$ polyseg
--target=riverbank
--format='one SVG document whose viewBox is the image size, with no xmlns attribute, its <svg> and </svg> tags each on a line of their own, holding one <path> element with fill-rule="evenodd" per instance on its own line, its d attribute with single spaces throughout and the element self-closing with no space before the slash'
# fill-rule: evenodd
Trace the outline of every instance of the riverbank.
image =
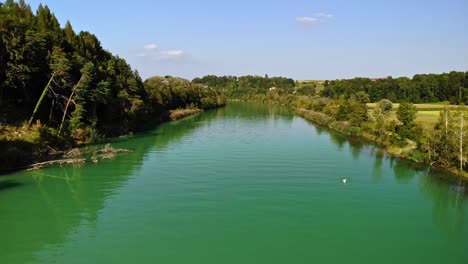
<svg viewBox="0 0 468 264">
<path fill-rule="evenodd" d="M 183 109 L 171 110 L 169 116 L 172 121 L 178 120 L 190 116 L 203 112 L 203 110 L 196 108 L 193 108 L 189 109 Z"/>
<path fill-rule="evenodd" d="M 75 156 L 71 159 L 66 155 L 78 147 L 81 148 L 95 144 L 108 142 L 116 137 L 97 137 L 92 141 L 80 144 L 70 139 L 62 137 L 56 136 L 56 131 L 38 122 L 30 126 L 26 124 L 19 126 L 0 126 L 0 175 L 15 171 L 36 167 L 41 167 L 42 164 L 52 164 L 56 161 L 60 164 L 77 164 L 83 161 L 80 157 Z M 186 109 L 178 109 L 169 111 L 156 121 L 152 128 L 166 122 L 178 120 L 201 113 L 204 110 L 196 108 L 190 108 Z M 133 135 L 133 132 L 125 135 L 120 135 L 120 137 L 128 135 Z M 39 163 L 39 166 L 34 165 Z"/>
<path fill-rule="evenodd" d="M 410 144 L 404 147 L 389 144 L 381 141 L 376 137 L 368 133 L 363 132 L 362 129 L 356 127 L 352 127 L 349 122 L 343 121 L 336 121 L 334 118 L 323 113 L 301 108 L 293 110 L 299 116 L 311 122 L 348 136 L 360 137 L 368 141 L 381 146 L 384 153 L 394 157 L 401 158 L 426 165 L 433 166 L 433 164 L 425 158 L 425 154 L 418 150 L 416 144 Z M 468 173 L 451 167 L 435 166 L 438 168 L 448 172 L 458 177 L 462 177 L 466 180 L 468 180 Z"/>
<path fill-rule="evenodd" d="M 460 263 L 468 257 L 468 191 L 453 181 L 441 179 L 446 174 L 405 160 L 380 155 L 379 148 L 357 139 L 348 141 L 340 134 L 313 124 L 278 105 L 237 102 L 178 121 L 165 123 L 146 133 L 113 142 L 113 148 L 128 149 L 133 152 L 119 154 L 113 159 L 75 166 L 55 166 L 39 170 L 17 172 L 8 177 L 0 177 L 0 232 L 6 239 L 0 250 L 0 263 L 72 263 L 77 261 L 76 252 L 84 252 L 85 262 L 131 263 L 137 254 L 140 262 L 185 263 L 216 263 L 220 260 L 247 262 L 254 257 L 270 264 L 301 262 L 305 259 L 315 259 L 319 262 L 345 263 L 351 259 L 362 260 L 370 257 L 367 252 L 362 252 L 363 247 L 372 249 L 371 261 L 376 262 L 389 257 L 389 248 L 396 248 L 399 254 L 392 254 L 392 261 L 406 263 L 408 259 L 422 260 L 426 264 L 440 263 L 442 259 L 448 263 Z M 332 252 L 337 248 L 345 251 L 346 256 Z M 247 243 L 243 238 L 247 231 L 251 242 Z M 260 245 L 260 250 L 252 249 L 252 244 Z M 95 244 L 101 248 L 96 253 Z M 382 243 L 376 243 L 382 237 Z"/>
</svg>

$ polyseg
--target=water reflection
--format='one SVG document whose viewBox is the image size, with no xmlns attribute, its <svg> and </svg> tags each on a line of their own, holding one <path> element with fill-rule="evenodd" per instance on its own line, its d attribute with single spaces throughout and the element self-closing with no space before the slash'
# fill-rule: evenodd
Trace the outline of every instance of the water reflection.
<svg viewBox="0 0 468 264">
<path fill-rule="evenodd" d="M 329 137 L 331 141 L 332 142 L 337 146 L 339 150 L 343 150 L 343 148 L 347 142 L 346 137 L 345 137 L 342 135 L 335 132 L 329 131 Z"/>
<path fill-rule="evenodd" d="M 4 239 L 0 243 L 0 259 L 2 263 L 26 263 L 34 260 L 37 252 L 44 248 L 64 244 L 77 229 L 84 225 L 94 227 L 111 198 L 117 196 L 123 187 L 129 185 L 131 181 L 142 173 L 143 166 L 151 152 L 160 152 L 178 144 L 201 129 L 210 127 L 219 119 L 234 121 L 238 119 L 248 120 L 242 124 L 267 124 L 281 120 L 285 125 L 293 121 L 293 115 L 283 108 L 275 106 L 253 104 L 233 103 L 228 107 L 211 111 L 180 121 L 161 125 L 156 131 L 118 140 L 113 143 L 116 147 L 130 149 L 132 152 L 108 161 L 76 167 L 57 167 L 44 170 L 18 173 L 14 176 L 1 179 L 0 184 L 0 233 Z M 371 179 L 373 183 L 389 184 L 382 181 L 386 175 L 397 183 L 406 184 L 417 180 L 420 191 L 431 204 L 434 222 L 451 237 L 463 235 L 463 228 L 467 196 L 453 185 L 436 177 L 439 173 L 426 167 L 382 154 L 379 148 L 356 139 L 350 139 L 316 126 L 317 135 L 324 135 L 341 150 L 345 152 L 345 146 L 349 145 L 350 154 L 355 161 L 366 154 L 366 161 L 373 162 Z"/>
<path fill-rule="evenodd" d="M 460 181 L 451 183 L 451 184 L 441 180 L 440 178 L 428 173 L 421 177 L 420 176 L 419 186 L 422 194 L 432 202 L 432 212 L 433 220 L 437 225 L 441 229 L 447 233 L 449 237 L 453 238 L 454 237 L 458 238 L 463 235 L 463 225 L 465 222 L 465 203 L 467 202 L 468 198 L 463 192 L 462 184 Z M 441 185 L 445 187 L 441 189 Z"/>
<path fill-rule="evenodd" d="M 269 122 L 269 120 L 285 120 L 292 121 L 293 115 L 283 108 L 276 106 L 266 105 L 234 103 L 228 107 L 209 111 L 202 114 L 179 121 L 163 124 L 152 132 L 113 140 L 113 146 L 128 149 L 132 151 L 116 158 L 116 160 L 105 160 L 96 164 L 88 164 L 84 166 L 62 167 L 55 167 L 42 170 L 16 173 L 2 178 L 0 182 L 0 215 L 5 217 L 0 218 L 0 232 L 3 238 L 0 243 L 0 259 L 2 263 L 27 263 L 35 260 L 35 253 L 47 246 L 60 245 L 66 241 L 68 236 L 81 225 L 93 226 L 97 223 L 100 213 L 110 198 L 119 193 L 119 189 L 124 186 L 134 177 L 139 174 L 146 157 L 150 151 L 162 151 L 172 145 L 180 143 L 184 138 L 194 133 L 198 129 L 205 126 L 209 127 L 216 118 L 232 119 L 245 119 L 255 122 Z M 89 149 L 99 148 L 103 146 L 93 146 Z M 8 192 L 8 190 L 17 190 L 17 192 Z"/>
<path fill-rule="evenodd" d="M 24 185 L 19 182 L 12 180 L 0 180 L 0 192 L 3 191 L 17 187 Z"/>
<path fill-rule="evenodd" d="M 361 154 L 361 153 L 363 149 L 366 145 L 364 144 L 362 140 L 357 139 L 353 138 L 349 138 L 348 142 L 349 142 L 351 153 L 354 159 L 357 160 Z"/>
<path fill-rule="evenodd" d="M 91 226 L 96 223 L 100 213 L 108 199 L 117 193 L 119 188 L 126 185 L 128 180 L 137 175 L 148 152 L 154 148 L 163 148 L 189 134 L 202 125 L 194 122 L 186 122 L 183 127 L 170 124 L 165 124 L 158 129 L 156 134 L 142 135 L 114 141 L 112 145 L 133 151 L 118 157 L 116 161 L 106 160 L 96 164 L 89 164 L 85 166 L 63 167 L 57 167 L 34 171 L 17 173 L 1 179 L 0 185 L 0 215 L 5 216 L 0 219 L 0 232 L 3 238 L 0 243 L 0 256 L 3 263 L 25 263 L 33 261 L 35 252 L 46 246 L 62 244 L 70 233 L 84 222 Z M 216 117 L 214 113 L 204 116 L 205 120 Z M 16 188 L 19 192 L 4 192 L 6 190 Z M 147 139 L 158 138 L 151 145 Z"/>
<path fill-rule="evenodd" d="M 350 153 L 355 160 L 362 156 L 365 148 L 370 155 L 368 158 L 372 158 L 373 162 L 371 178 L 373 184 L 388 184 L 388 182 L 381 183 L 384 176 L 391 176 L 396 183 L 407 185 L 415 181 L 418 183 L 420 191 L 431 204 L 433 218 L 433 222 L 451 238 L 461 238 L 464 234 L 464 223 L 466 223 L 465 215 L 466 205 L 468 201 L 468 191 L 466 186 L 466 182 L 448 173 L 432 167 L 402 159 L 386 155 L 381 148 L 358 139 L 346 137 L 319 127 L 315 127 L 318 135 L 328 131 L 330 140 L 342 151 L 347 143 L 348 144 Z M 391 173 L 386 173 L 388 169 Z"/>
<path fill-rule="evenodd" d="M 373 148 L 371 153 L 375 156 L 374 162 L 373 166 L 372 177 L 374 183 L 378 183 L 381 181 L 383 173 L 382 170 L 384 162 L 384 159 L 385 155 L 377 148 Z"/>
<path fill-rule="evenodd" d="M 400 159 L 401 158 L 390 157 L 389 162 L 390 160 L 390 165 L 393 170 L 395 178 L 395 180 L 399 183 L 404 183 L 406 184 L 410 182 L 417 175 L 417 171 L 415 166 L 413 166 L 413 163 Z"/>
</svg>

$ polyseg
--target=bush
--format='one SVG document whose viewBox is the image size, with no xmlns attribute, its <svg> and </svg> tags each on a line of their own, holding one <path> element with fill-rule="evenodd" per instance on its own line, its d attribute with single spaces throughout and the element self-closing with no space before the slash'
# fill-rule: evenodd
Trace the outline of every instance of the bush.
<svg viewBox="0 0 468 264">
<path fill-rule="evenodd" d="M 382 99 L 377 103 L 377 107 L 380 108 L 381 112 L 384 113 L 391 111 L 393 107 L 393 103 L 390 100 L 386 99 Z"/>
</svg>

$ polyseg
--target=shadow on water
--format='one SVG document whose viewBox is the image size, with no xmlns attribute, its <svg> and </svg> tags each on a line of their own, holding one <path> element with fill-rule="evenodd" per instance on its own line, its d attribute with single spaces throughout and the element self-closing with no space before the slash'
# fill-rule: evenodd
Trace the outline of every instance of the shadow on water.
<svg viewBox="0 0 468 264">
<path fill-rule="evenodd" d="M 141 169 L 146 157 L 150 151 L 161 151 L 173 144 L 177 144 L 186 137 L 194 133 L 199 128 L 210 125 L 213 120 L 221 117 L 227 119 L 244 119 L 264 123 L 267 115 L 273 119 L 279 118 L 293 120 L 293 115 L 283 108 L 275 106 L 239 103 L 233 103 L 228 107 L 207 111 L 201 114 L 178 121 L 162 124 L 156 129 L 147 133 L 132 136 L 113 139 L 112 143 L 115 147 L 128 149 L 132 151 L 116 158 L 116 160 L 108 160 L 93 164 L 87 164 L 83 166 L 61 167 L 55 167 L 34 171 L 25 171 L 8 175 L 16 179 L 0 181 L 0 228 L 0 233 L 3 238 L 0 242 L 0 263 L 27 263 L 35 260 L 35 253 L 46 247 L 63 244 L 73 231 L 84 223 L 88 226 L 95 226 L 99 217 L 101 210 L 106 207 L 106 202 L 112 197 L 119 193 L 119 189 L 127 184 Z M 98 145 L 89 148 L 97 148 L 102 147 Z"/>
<path fill-rule="evenodd" d="M 468 201 L 468 194 L 466 191 L 466 186 L 460 181 L 447 182 L 446 180 L 442 179 L 438 176 L 432 175 L 434 172 L 430 172 L 420 177 L 419 186 L 421 193 L 431 201 L 432 207 L 432 214 L 433 220 L 439 228 L 447 233 L 449 237 L 454 237 L 458 238 L 463 235 L 463 230 L 465 221 L 466 207 L 465 205 Z M 441 172 L 436 172 L 439 176 Z"/>
<path fill-rule="evenodd" d="M 0 233 L 3 237 L 0 241 L 0 263 L 28 263 L 35 259 L 35 252 L 47 246 L 62 244 L 70 233 L 84 222 L 91 226 L 95 225 L 102 209 L 106 207 L 106 201 L 116 194 L 122 186 L 127 185 L 129 180 L 137 175 L 149 151 L 153 149 L 162 149 L 171 144 L 175 144 L 184 137 L 191 134 L 198 128 L 217 116 L 217 110 L 206 112 L 202 117 L 195 117 L 198 122 L 191 120 L 183 120 L 176 123 L 167 123 L 160 126 L 157 130 L 144 134 L 113 140 L 113 145 L 119 148 L 126 148 L 133 151 L 116 157 L 116 160 L 105 160 L 96 164 L 88 164 L 81 166 L 53 167 L 41 170 L 20 172 L 8 175 L 9 179 L 0 181 Z M 99 146 L 94 146 L 90 148 L 99 148 Z"/>
<path fill-rule="evenodd" d="M 381 182 L 385 176 L 390 176 L 396 183 L 406 185 L 413 182 L 417 184 L 420 192 L 430 204 L 432 209 L 432 220 L 436 226 L 451 238 L 462 238 L 464 234 L 466 210 L 468 201 L 468 183 L 463 179 L 443 170 L 407 160 L 390 156 L 384 153 L 380 147 L 361 139 L 349 138 L 319 126 L 315 126 L 315 131 L 320 135 L 328 133 L 331 142 L 335 144 L 341 152 L 347 148 L 344 147 L 348 144 L 350 153 L 354 159 L 358 159 L 362 155 L 369 153 L 369 158 L 373 160 L 371 179 L 373 183 L 377 184 Z M 388 168 L 391 173 L 387 173 Z"/>
<path fill-rule="evenodd" d="M 372 154 L 375 156 L 372 173 L 372 179 L 374 183 L 378 183 L 381 181 L 383 174 L 382 170 L 384 162 L 384 158 L 385 156 L 381 151 L 376 148 L 373 148 L 372 150 Z"/>
<path fill-rule="evenodd" d="M 114 140 L 115 147 L 131 149 L 132 152 L 108 161 L 76 167 L 55 167 L 43 170 L 17 173 L 14 181 L 10 179 L 0 182 L 0 233 L 3 237 L 0 241 L 0 263 L 27 263 L 34 260 L 38 251 L 44 248 L 63 244 L 73 232 L 83 224 L 95 228 L 101 212 L 112 197 L 118 194 L 122 187 L 128 185 L 132 178 L 137 177 L 150 151 L 160 151 L 180 142 L 201 128 L 210 126 L 218 117 L 229 120 L 241 119 L 253 122 L 268 122 L 278 119 L 293 121 L 294 116 L 284 108 L 275 106 L 244 103 L 232 103 L 227 107 L 210 111 L 182 120 L 161 125 L 155 130 L 147 133 Z M 467 195 L 454 187 L 454 184 L 440 178 L 440 172 L 403 160 L 389 157 L 381 153 L 377 147 L 358 140 L 350 140 L 336 133 L 332 133 L 318 126 L 314 126 L 318 135 L 329 133 L 330 139 L 342 151 L 347 143 L 354 159 L 369 152 L 369 158 L 374 157 L 372 181 L 378 183 L 386 176 L 385 169 L 388 165 L 396 182 L 405 184 L 417 178 L 421 193 L 431 202 L 434 221 L 437 225 L 451 236 L 462 235 Z"/>
<path fill-rule="evenodd" d="M 22 183 L 11 180 L 3 180 L 1 181 L 0 182 L 0 192 L 3 191 L 18 187 L 22 186 L 23 185 Z"/>
<path fill-rule="evenodd" d="M 329 133 L 329 137 L 331 141 L 332 142 L 337 146 L 339 150 L 343 150 L 344 146 L 348 143 L 346 139 L 347 138 L 343 136 L 338 133 L 332 131 L 328 131 Z"/>
</svg>

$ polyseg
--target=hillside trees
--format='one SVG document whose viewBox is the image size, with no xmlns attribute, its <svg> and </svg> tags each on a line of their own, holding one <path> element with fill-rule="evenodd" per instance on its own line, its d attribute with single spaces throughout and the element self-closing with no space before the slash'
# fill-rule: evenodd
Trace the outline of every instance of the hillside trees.
<svg viewBox="0 0 468 264">
<path fill-rule="evenodd" d="M 149 100 L 153 109 L 163 109 L 170 110 L 168 109 L 187 108 L 194 107 L 202 109 L 209 109 L 224 105 L 226 100 L 223 94 L 215 89 L 209 87 L 201 84 L 193 83 L 185 79 L 167 76 L 168 77 L 154 77 L 150 78 L 144 82 L 145 88 L 149 95 Z"/>
<path fill-rule="evenodd" d="M 377 79 L 363 78 L 357 78 L 346 80 L 341 80 L 327 81 L 324 89 L 321 94 L 324 96 L 336 99 L 342 96 L 346 99 L 351 97 L 359 92 L 364 92 L 368 94 L 371 102 L 377 102 L 383 99 L 388 99 L 394 102 L 404 102 L 421 103 L 449 101 L 453 104 L 468 104 L 468 77 L 466 72 L 454 72 L 439 74 L 420 74 L 416 75 L 411 79 L 405 77 L 395 78 L 390 77 Z"/>
<path fill-rule="evenodd" d="M 219 76 L 209 75 L 201 78 L 196 78 L 192 80 L 193 83 L 202 84 L 224 92 L 229 97 L 235 99 L 248 99 L 251 97 L 258 95 L 266 95 L 270 91 L 274 91 L 281 95 L 290 94 L 294 92 L 297 83 L 292 79 L 283 77 L 253 76 L 252 75 L 239 77 L 229 76 Z"/>
<path fill-rule="evenodd" d="M 432 141 L 432 160 L 437 163 L 447 167 L 456 167 L 460 170 L 464 170 L 466 166 L 466 159 L 468 143 L 467 136 L 467 130 L 468 126 L 466 121 L 467 115 L 463 108 L 455 110 L 446 108 L 445 110 L 440 113 L 439 121 L 436 126 Z"/>
<path fill-rule="evenodd" d="M 415 121 L 417 114 L 417 109 L 413 104 L 404 102 L 405 103 L 401 103 L 396 113 L 397 117 L 401 124 L 397 128 L 397 133 L 403 138 L 407 138 L 412 140 L 416 140 L 422 129 L 420 126 L 415 123 Z"/>
<path fill-rule="evenodd" d="M 17 1 L 7 0 L 0 7 L 0 111 L 14 114 L 3 115 L 7 124 L 18 125 L 28 120 L 30 124 L 38 120 L 61 137 L 82 142 L 90 141 L 92 135 L 111 136 L 118 135 L 142 129 L 153 121 L 160 120 L 160 116 L 170 109 L 181 108 L 192 104 L 202 108 L 212 108 L 224 103 L 222 92 L 209 89 L 200 84 L 192 84 L 188 81 L 175 79 L 171 80 L 167 91 L 161 91 L 160 97 L 168 91 L 167 97 L 155 104 L 151 93 L 147 91 L 137 71 L 132 70 L 126 61 L 104 49 L 97 37 L 89 32 L 75 32 L 70 22 L 61 27 L 54 13 L 46 6 L 40 5 L 35 13 L 23 0 Z M 226 78 L 225 82 L 230 82 L 233 78 Z"/>
</svg>

